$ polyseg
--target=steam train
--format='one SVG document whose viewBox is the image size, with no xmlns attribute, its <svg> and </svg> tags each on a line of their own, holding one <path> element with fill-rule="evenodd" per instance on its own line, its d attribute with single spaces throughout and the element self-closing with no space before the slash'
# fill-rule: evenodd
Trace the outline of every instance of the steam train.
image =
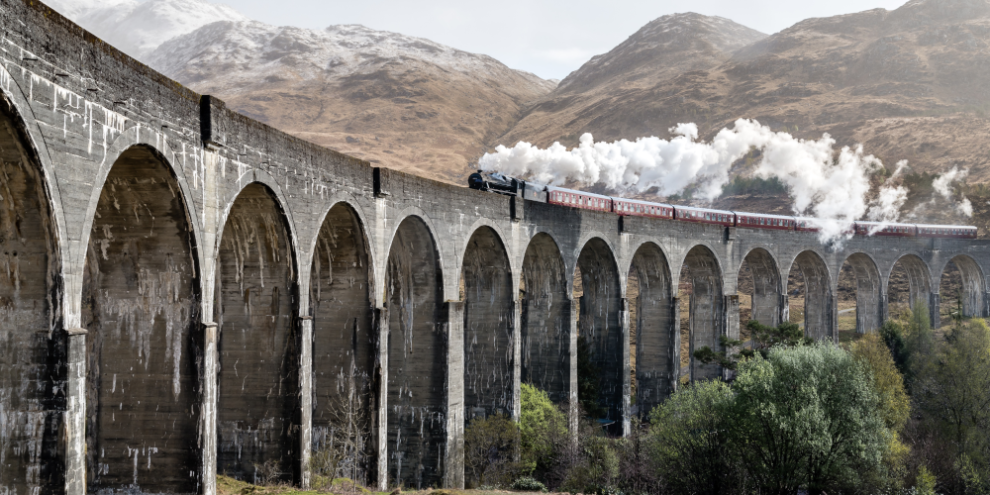
<svg viewBox="0 0 990 495">
<path fill-rule="evenodd" d="M 469 188 L 520 197 L 528 200 L 581 209 L 614 213 L 621 216 L 634 216 L 745 228 L 807 232 L 818 232 L 820 223 L 816 219 L 810 218 L 730 211 L 671 205 L 624 198 L 612 197 L 551 186 L 543 186 L 497 173 L 478 172 L 471 175 L 468 180 Z M 854 223 L 852 233 L 865 236 L 961 238 L 972 239 L 977 237 L 977 228 L 972 226 L 908 224 L 859 221 Z"/>
</svg>

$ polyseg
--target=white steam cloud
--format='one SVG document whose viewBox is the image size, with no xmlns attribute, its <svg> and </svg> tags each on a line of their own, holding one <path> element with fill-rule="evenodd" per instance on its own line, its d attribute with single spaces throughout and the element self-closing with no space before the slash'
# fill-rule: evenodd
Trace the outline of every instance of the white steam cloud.
<svg viewBox="0 0 990 495">
<path fill-rule="evenodd" d="M 951 170 L 941 175 L 933 181 L 932 185 L 935 191 L 939 193 L 946 200 L 952 201 L 954 193 L 951 187 L 952 183 L 963 179 L 968 176 L 968 169 L 959 170 L 954 166 Z M 969 199 L 964 197 L 962 201 L 956 204 L 955 207 L 958 212 L 968 217 L 972 217 L 973 213 L 973 208 Z"/>
<path fill-rule="evenodd" d="M 655 186 L 661 196 L 677 195 L 693 184 L 696 196 L 710 201 L 718 197 L 727 183 L 732 165 L 755 149 L 762 152 L 762 158 L 752 173 L 761 178 L 776 177 L 787 186 L 794 201 L 794 213 L 819 218 L 823 241 L 838 240 L 849 237 L 852 223 L 865 216 L 871 220 L 888 223 L 897 221 L 900 209 L 907 199 L 907 189 L 891 182 L 908 166 L 906 161 L 900 162 L 894 174 L 882 185 L 876 198 L 869 200 L 870 177 L 884 166 L 875 156 L 865 154 L 862 146 L 844 147 L 836 154 L 834 138 L 826 134 L 819 140 L 798 139 L 788 133 L 775 132 L 753 120 L 740 119 L 730 128 L 723 129 L 708 143 L 698 140 L 698 127 L 692 123 L 679 125 L 671 129 L 672 139 L 666 140 L 655 137 L 595 143 L 591 134 L 581 135 L 578 147 L 569 150 L 557 142 L 543 150 L 523 141 L 510 148 L 501 145 L 478 161 L 480 168 L 553 185 L 574 181 L 587 185 L 600 183 L 614 190 L 643 192 Z M 949 184 L 966 174 L 955 170 L 940 177 L 936 188 L 941 194 L 951 196 Z"/>
</svg>

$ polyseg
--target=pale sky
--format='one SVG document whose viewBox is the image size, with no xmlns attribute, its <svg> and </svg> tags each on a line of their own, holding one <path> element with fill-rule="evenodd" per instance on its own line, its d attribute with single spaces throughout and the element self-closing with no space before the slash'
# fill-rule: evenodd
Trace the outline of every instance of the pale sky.
<svg viewBox="0 0 990 495">
<path fill-rule="evenodd" d="M 318 29 L 334 24 L 361 24 L 374 29 L 392 31 L 425 38 L 463 50 L 490 55 L 513 68 L 532 72 L 544 78 L 562 79 L 594 55 L 607 52 L 651 20 L 664 15 L 688 11 L 724 17 L 767 34 L 775 33 L 807 18 L 833 16 L 878 8 L 895 9 L 904 4 L 905 0 L 699 0 L 684 1 L 662 0 L 501 0 L 497 1 L 451 0 L 275 0 L 212 0 L 218 3 L 226 3 L 250 18 L 274 25 L 287 25 Z"/>
</svg>

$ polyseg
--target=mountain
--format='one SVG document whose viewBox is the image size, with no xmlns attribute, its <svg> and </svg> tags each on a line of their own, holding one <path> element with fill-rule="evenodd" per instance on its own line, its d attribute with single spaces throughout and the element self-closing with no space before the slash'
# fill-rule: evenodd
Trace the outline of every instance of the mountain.
<svg viewBox="0 0 990 495">
<path fill-rule="evenodd" d="M 428 40 L 354 25 L 338 25 L 319 30 L 272 26 L 248 20 L 231 8 L 201 0 L 49 0 L 53 8 L 125 52 L 196 91 L 217 96 L 235 110 L 307 140 L 386 166 L 462 185 L 486 146 L 518 121 L 526 105 L 550 92 L 557 84 L 525 72 L 511 69 L 491 57 L 461 51 Z"/>
<path fill-rule="evenodd" d="M 834 17 L 806 20 L 767 38 L 754 35 L 746 46 L 728 45 L 720 51 L 716 42 L 688 44 L 688 54 L 697 54 L 697 65 L 690 67 L 691 56 L 678 58 L 684 70 L 672 71 L 662 66 L 672 55 L 658 49 L 635 68 L 611 71 L 603 78 L 598 67 L 626 67 L 630 53 L 646 53 L 654 42 L 648 26 L 611 52 L 592 60 L 528 110 L 524 118 L 498 141 L 510 145 L 522 139 L 545 147 L 555 141 L 572 146 L 582 132 L 591 132 L 597 140 L 631 139 L 653 135 L 667 137 L 669 128 L 681 122 L 697 122 L 702 138 L 709 138 L 738 118 L 749 118 L 804 138 L 818 138 L 827 131 L 843 145 L 864 144 L 866 151 L 880 157 L 889 168 L 899 160 L 909 159 L 912 172 L 940 173 L 954 166 L 970 169 L 971 182 L 990 181 L 990 155 L 986 152 L 990 129 L 990 0 L 913 0 L 893 11 L 881 9 Z M 713 25 L 672 16 L 652 22 L 679 28 L 682 39 L 712 39 Z"/>
<path fill-rule="evenodd" d="M 554 91 L 534 104 L 523 119 L 498 141 L 507 145 L 523 140 L 546 145 L 558 140 L 573 146 L 581 134 L 590 131 L 597 137 L 629 138 L 666 132 L 666 127 L 656 131 L 650 124 L 648 114 L 663 112 L 663 108 L 641 97 L 652 89 L 686 73 L 711 69 L 728 61 L 734 51 L 766 38 L 764 34 L 723 18 L 690 13 L 663 16 L 649 23 L 606 54 L 596 56 L 562 80 Z M 634 101 L 643 107 L 628 113 L 618 114 L 612 105 Z"/>
<path fill-rule="evenodd" d="M 149 0 L 141 2 L 134 0 L 46 0 L 49 6 L 132 57 L 142 60 L 162 43 L 177 36 L 189 33 L 205 25 L 219 21 L 244 21 L 248 19 L 226 5 L 213 4 L 200 0 Z"/>
<path fill-rule="evenodd" d="M 322 30 L 270 26 L 259 22 L 216 22 L 166 42 L 146 58 L 151 66 L 199 92 L 217 95 L 240 112 L 305 139 L 375 163 L 461 184 L 472 170 L 469 165 L 483 153 L 485 146 L 517 121 L 525 104 L 548 93 L 555 85 L 528 73 L 511 69 L 491 57 L 464 52 L 428 40 L 351 25 L 332 26 Z"/>
</svg>

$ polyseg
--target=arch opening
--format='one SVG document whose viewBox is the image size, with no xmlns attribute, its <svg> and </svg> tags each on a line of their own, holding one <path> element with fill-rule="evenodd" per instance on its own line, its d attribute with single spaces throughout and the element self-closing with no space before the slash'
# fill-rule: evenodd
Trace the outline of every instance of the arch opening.
<svg viewBox="0 0 990 495">
<path fill-rule="evenodd" d="M 861 334 L 877 331 L 883 323 L 884 318 L 881 293 L 882 283 L 878 268 L 871 258 L 863 253 L 855 253 L 847 258 L 841 269 L 838 282 L 837 303 L 837 326 L 841 340 L 843 335 L 849 335 L 852 339 L 852 333 Z"/>
<path fill-rule="evenodd" d="M 895 319 L 907 316 L 919 302 L 927 308 L 930 304 L 931 290 L 931 277 L 927 266 L 924 261 L 914 255 L 906 255 L 898 260 L 893 267 L 887 282 L 887 316 Z"/>
<path fill-rule="evenodd" d="M 464 351 L 464 383 L 465 419 L 468 423 L 473 417 L 484 417 L 500 413 L 511 417 L 513 409 L 513 306 L 511 269 L 504 246 L 495 231 L 485 226 L 477 230 L 469 240 L 463 259 L 462 277 L 464 282 Z"/>
<path fill-rule="evenodd" d="M 630 325 L 629 329 L 631 397 L 635 399 L 635 408 L 641 418 L 647 418 L 650 412 L 675 390 L 678 370 L 674 360 L 676 342 L 670 269 L 666 258 L 660 248 L 653 244 L 645 244 L 637 250 L 631 265 L 627 285 Z"/>
<path fill-rule="evenodd" d="M 292 246 L 285 216 L 271 191 L 263 184 L 253 183 L 244 188 L 235 200 L 228 215 L 219 247 L 216 304 L 220 334 L 218 347 L 219 353 L 217 432 L 218 441 L 217 470 L 236 479 L 257 483 L 293 482 L 299 475 L 296 461 L 299 399 L 298 394 L 298 336 L 295 323 L 297 292 Z"/>
<path fill-rule="evenodd" d="M 366 238 L 359 218 L 350 206 L 340 203 L 330 209 L 318 234 L 311 269 L 310 297 L 313 320 L 313 381 L 312 452 L 336 449 L 341 458 L 337 475 L 370 484 L 375 464 L 374 420 L 378 399 L 374 389 L 374 373 L 377 335 L 373 334 L 371 281 L 373 277 Z"/>
<path fill-rule="evenodd" d="M 623 332 L 621 322 L 622 300 L 619 285 L 618 269 L 610 248 L 603 240 L 596 238 L 589 241 L 582 250 L 575 268 L 573 298 L 578 304 L 578 395 L 585 414 L 599 420 L 610 434 L 618 435 L 622 433 L 624 414 L 623 398 L 627 371 L 625 365 Z"/>
<path fill-rule="evenodd" d="M 803 327 L 805 336 L 816 341 L 834 341 L 837 337 L 833 335 L 832 322 L 832 312 L 833 298 L 828 268 L 820 256 L 812 251 L 806 251 L 799 254 L 792 263 L 788 276 L 787 289 L 787 320 Z"/>
<path fill-rule="evenodd" d="M 964 255 L 957 255 L 945 267 L 941 274 L 938 295 L 939 303 L 938 322 L 932 322 L 941 325 L 949 325 L 954 318 L 964 318 L 985 316 L 984 302 L 985 292 L 985 283 L 982 271 L 978 264 L 971 257 Z"/>
<path fill-rule="evenodd" d="M 442 277 L 434 240 L 426 224 L 420 218 L 410 217 L 402 222 L 393 239 L 387 265 L 385 293 L 389 311 L 387 436 L 388 474 L 389 483 L 422 488 L 439 485 L 442 481 L 442 457 L 446 431 L 446 336 L 440 323 L 440 306 L 442 299 Z"/>
<path fill-rule="evenodd" d="M 780 272 L 772 255 L 764 249 L 755 249 L 746 256 L 739 270 L 737 289 L 740 301 L 740 320 L 742 337 L 743 341 L 748 340 L 749 336 L 745 326 L 749 321 L 754 320 L 765 326 L 775 327 L 781 324 L 782 308 L 781 280 Z"/>
<path fill-rule="evenodd" d="M 137 146 L 124 151 L 113 165 L 100 194 L 90 234 L 83 285 L 82 325 L 88 330 L 87 391 L 87 484 L 92 490 L 134 488 L 151 493 L 165 492 L 192 493 L 197 489 L 199 468 L 197 424 L 199 346 L 194 340 L 198 335 L 200 299 L 194 239 L 179 189 L 166 162 L 151 148 Z"/>
<path fill-rule="evenodd" d="M 0 105 L 0 246 L 0 256 L 5 269 L 0 271 L 0 354 L 0 421 L 0 484 L 13 493 L 58 493 L 63 485 L 63 466 L 58 444 L 66 398 L 58 391 L 65 390 L 67 353 L 59 305 L 62 299 L 60 264 L 51 208 L 39 162 L 32 148 L 22 121 L 8 105 Z"/>
<path fill-rule="evenodd" d="M 567 288 L 566 271 L 558 246 L 549 235 L 541 233 L 532 239 L 525 253 L 521 277 L 520 294 L 522 307 L 521 322 L 521 381 L 546 392 L 554 403 L 561 404 L 568 400 L 570 384 L 569 363 L 570 335 L 570 295 Z"/>
<path fill-rule="evenodd" d="M 681 271 L 678 293 L 681 314 L 687 314 L 688 318 L 681 318 L 679 354 L 680 375 L 694 381 L 719 378 L 723 372 L 717 364 L 704 364 L 694 358 L 694 352 L 706 346 L 716 351 L 721 349 L 720 337 L 724 331 L 724 305 L 722 273 L 714 253 L 704 246 L 696 246 L 688 252 Z"/>
</svg>

